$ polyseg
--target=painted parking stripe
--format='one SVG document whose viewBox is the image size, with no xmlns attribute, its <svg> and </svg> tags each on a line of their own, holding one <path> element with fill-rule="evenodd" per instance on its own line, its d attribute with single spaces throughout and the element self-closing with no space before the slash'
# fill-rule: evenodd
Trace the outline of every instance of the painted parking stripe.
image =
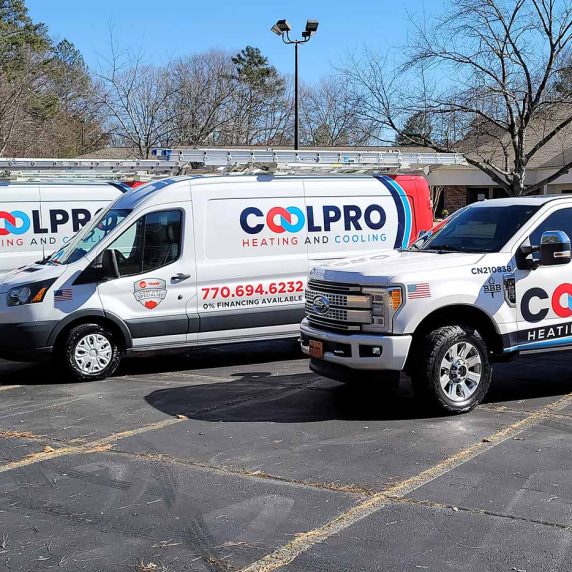
<svg viewBox="0 0 572 572">
<path fill-rule="evenodd" d="M 393 498 L 400 498 L 423 486 L 508 440 L 524 430 L 540 423 L 551 416 L 555 412 L 562 410 L 572 404 L 572 392 L 550 404 L 528 416 L 498 431 L 486 439 L 462 450 L 416 475 L 399 482 L 365 500 L 360 502 L 323 525 L 299 535 L 281 547 L 241 570 L 241 572 L 270 572 L 287 565 L 309 549 L 382 509 Z"/>
</svg>

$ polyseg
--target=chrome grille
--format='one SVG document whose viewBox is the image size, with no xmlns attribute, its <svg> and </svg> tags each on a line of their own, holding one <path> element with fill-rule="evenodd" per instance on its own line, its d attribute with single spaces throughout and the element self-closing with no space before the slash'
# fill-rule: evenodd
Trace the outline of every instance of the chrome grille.
<svg viewBox="0 0 572 572">
<path fill-rule="evenodd" d="M 328 298 L 333 306 L 344 307 L 348 306 L 348 296 L 339 294 L 333 294 L 327 293 Z M 323 295 L 326 295 L 327 292 L 308 289 L 307 288 L 305 298 L 306 296 L 306 305 L 308 305 L 308 302 L 312 302 L 315 297 Z"/>
<path fill-rule="evenodd" d="M 361 331 L 361 325 L 372 323 L 372 303 L 370 295 L 361 294 L 359 286 L 350 285 L 310 280 L 306 292 L 306 300 L 305 309 L 308 320 L 312 325 L 321 329 L 326 329 L 346 331 Z M 323 298 L 320 305 L 315 304 L 316 298 Z M 323 301 L 327 301 L 326 306 Z"/>
</svg>

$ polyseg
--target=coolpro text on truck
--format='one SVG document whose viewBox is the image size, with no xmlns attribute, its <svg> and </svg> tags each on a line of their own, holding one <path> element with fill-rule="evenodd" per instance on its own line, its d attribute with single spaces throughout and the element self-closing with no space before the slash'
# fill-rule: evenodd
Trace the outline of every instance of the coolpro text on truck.
<svg viewBox="0 0 572 572">
<path fill-rule="evenodd" d="M 302 324 L 302 349 L 311 356 L 311 370 L 328 377 L 348 382 L 363 376 L 372 377 L 380 382 L 395 380 L 401 370 L 408 373 L 416 390 L 442 409 L 451 412 L 469 411 L 484 399 L 491 382 L 492 362 L 511 358 L 524 353 L 572 349 L 572 274 L 570 237 L 572 233 L 572 199 L 558 196 L 488 200 L 470 206 L 435 232 L 401 251 L 360 257 L 311 269 L 306 296 L 306 317 Z"/>
</svg>

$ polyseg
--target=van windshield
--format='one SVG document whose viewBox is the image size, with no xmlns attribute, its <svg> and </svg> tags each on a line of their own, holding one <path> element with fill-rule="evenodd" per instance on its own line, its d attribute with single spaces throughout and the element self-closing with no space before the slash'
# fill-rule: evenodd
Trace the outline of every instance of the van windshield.
<svg viewBox="0 0 572 572">
<path fill-rule="evenodd" d="M 84 256 L 89 252 L 127 217 L 131 211 L 130 209 L 110 209 L 102 212 L 83 228 L 72 238 L 69 243 L 52 255 L 44 262 L 47 264 L 69 264 L 78 260 Z"/>
<path fill-rule="evenodd" d="M 498 207 L 494 206 L 470 207 L 448 221 L 422 244 L 416 247 L 415 250 L 446 252 L 474 252 L 478 253 L 499 252 L 516 232 L 537 212 L 540 206 L 531 204 L 522 204 Z"/>
</svg>

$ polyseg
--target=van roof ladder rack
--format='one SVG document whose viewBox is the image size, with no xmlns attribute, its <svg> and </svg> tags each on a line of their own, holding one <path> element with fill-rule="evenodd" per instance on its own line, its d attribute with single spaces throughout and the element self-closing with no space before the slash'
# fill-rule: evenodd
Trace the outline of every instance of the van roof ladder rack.
<svg viewBox="0 0 572 572">
<path fill-rule="evenodd" d="M 49 180 L 82 179 L 91 180 L 98 179 L 111 180 L 120 179 L 124 180 L 134 178 L 147 179 L 179 174 L 185 166 L 175 161 L 157 160 L 115 160 L 103 159 L 99 160 L 85 159 L 31 158 L 0 158 L 0 180 Z"/>
<path fill-rule="evenodd" d="M 158 148 L 152 150 L 153 159 L 137 160 L 30 158 L 0 158 L 0 180 L 20 180 L 25 181 L 44 180 L 92 180 L 96 179 L 111 180 L 147 180 L 183 174 L 191 174 L 198 168 L 211 169 L 215 172 L 222 173 L 329 174 L 411 173 L 416 172 L 428 172 L 430 168 L 467 165 L 464 155 L 458 153 L 412 152 L 395 150 L 383 151 L 284 150 L 224 149 L 178 149 Z"/>
<path fill-rule="evenodd" d="M 412 152 L 394 150 L 384 151 L 286 150 L 212 149 L 177 149 L 159 148 L 152 150 L 153 156 L 164 160 L 209 167 L 217 167 L 227 172 L 262 172 L 302 174 L 316 173 L 321 174 L 351 174 L 408 172 L 425 171 L 432 167 L 467 165 L 465 157 L 460 153 Z"/>
</svg>

